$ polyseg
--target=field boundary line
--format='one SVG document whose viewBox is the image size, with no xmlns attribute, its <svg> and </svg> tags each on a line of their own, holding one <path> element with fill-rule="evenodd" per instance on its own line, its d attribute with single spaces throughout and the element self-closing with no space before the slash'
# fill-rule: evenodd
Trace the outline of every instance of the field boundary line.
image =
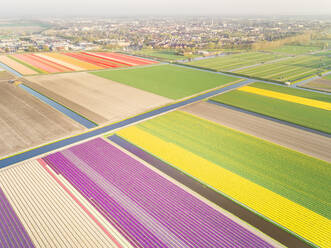
<svg viewBox="0 0 331 248">
<path fill-rule="evenodd" d="M 189 104 L 194 103 L 219 94 L 236 88 L 252 82 L 252 80 L 246 80 L 241 82 L 226 86 L 216 90 L 199 95 L 183 101 L 172 103 L 168 105 L 125 119 L 105 126 L 95 128 L 79 134 L 59 140 L 51 142 L 45 145 L 36 147 L 18 154 L 14 154 L 0 159 L 0 169 L 23 161 L 40 155 L 46 153 L 62 148 L 93 137 L 107 133 L 126 126 L 134 124 L 152 117 L 172 111 L 180 107 L 185 106 Z"/>
<path fill-rule="evenodd" d="M 127 150 L 131 153 L 137 156 L 135 153 L 127 149 L 119 144 L 111 138 L 115 136 L 117 139 L 121 139 L 128 143 L 132 146 L 137 148 L 150 156 L 160 161 L 170 168 L 172 167 L 174 170 L 178 170 L 176 174 L 182 174 L 192 179 L 202 185 L 202 187 L 209 189 L 214 192 L 236 204 L 258 216 L 282 230 L 295 237 L 307 245 L 309 245 L 305 247 L 317 247 L 316 245 L 309 241 L 292 231 L 272 220 L 268 218 L 262 214 L 249 207 L 228 195 L 208 184 L 193 176 L 176 166 L 162 159 L 146 150 L 138 145 L 134 144 L 121 136 L 116 134 L 113 134 L 106 137 L 111 141 Z M 155 167 L 163 172 L 162 167 Z M 145 160 L 139 156 L 138 156 L 140 159 Z M 178 181 L 181 183 L 186 184 L 181 181 Z M 222 208 L 222 206 L 216 203 L 218 205 Z M 177 180 L 176 178 L 173 179 Z"/>
<path fill-rule="evenodd" d="M 78 113 L 63 105 L 52 99 L 33 89 L 23 83 L 18 86 L 27 92 L 34 97 L 43 102 L 52 108 L 60 112 L 76 122 L 83 126 L 87 128 L 93 128 L 99 125 Z M 64 112 L 65 110 L 71 112 L 76 116 L 75 118 L 72 116 Z M 77 118 L 81 119 L 81 121 L 77 120 Z M 53 107 L 52 103 L 53 104 L 55 105 Z M 36 93 L 36 95 L 34 94 L 32 93 Z M 83 123 L 86 122 L 85 124 Z"/>
<path fill-rule="evenodd" d="M 238 90 L 240 91 L 268 97 L 284 101 L 300 104 L 308 106 L 322 109 L 331 111 L 331 103 L 324 101 L 313 99 L 306 97 L 298 96 L 291 94 L 283 93 L 271 90 L 264 89 L 253 87 L 255 86 L 247 86 L 239 88 Z"/>
<path fill-rule="evenodd" d="M 296 128 L 306 131 L 321 135 L 322 136 L 326 137 L 331 138 L 331 134 L 326 133 L 319 130 L 306 127 L 293 123 L 283 120 L 273 117 L 266 115 L 261 114 L 253 111 L 247 110 L 228 104 L 224 104 L 220 102 L 215 101 L 211 99 L 208 99 L 207 102 L 224 107 L 241 112 L 252 115 L 258 117 L 273 121 L 290 126 Z"/>
<path fill-rule="evenodd" d="M 178 66 L 189 67 L 196 70 L 208 71 L 208 72 L 221 74 L 222 75 L 229 75 L 234 77 L 241 78 L 246 80 L 250 80 L 258 82 L 262 82 L 275 85 L 286 87 L 295 87 L 295 85 L 294 84 L 289 86 L 285 85 L 284 82 L 262 78 L 251 77 L 247 75 L 234 73 L 228 72 L 219 71 L 208 68 L 199 67 L 195 66 L 188 65 L 175 62 L 177 63 L 170 63 Z M 330 92 L 316 91 L 314 91 L 318 93 L 330 95 L 331 94 Z M 306 88 L 302 88 L 300 87 L 301 90 L 311 91 L 313 91 Z M 328 74 L 331 74 L 331 71 L 329 71 Z M 309 79 L 311 78 L 307 78 L 307 80 Z"/>
</svg>

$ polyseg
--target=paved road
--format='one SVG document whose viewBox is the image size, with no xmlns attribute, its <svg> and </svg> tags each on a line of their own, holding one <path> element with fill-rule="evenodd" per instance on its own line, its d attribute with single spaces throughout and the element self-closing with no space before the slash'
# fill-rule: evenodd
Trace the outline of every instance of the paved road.
<svg viewBox="0 0 331 248">
<path fill-rule="evenodd" d="M 218 123 L 243 132 L 269 141 L 309 155 L 326 161 L 331 162 L 331 138 L 327 137 L 278 122 L 255 116 L 251 114 L 242 112 L 237 110 L 207 102 L 202 102 L 183 107 L 181 110 Z"/>
<path fill-rule="evenodd" d="M 250 83 L 255 80 L 247 80 L 237 83 L 218 89 L 214 90 L 192 98 L 179 102 L 136 116 L 107 126 L 92 130 L 88 132 L 72 137 L 62 140 L 40 147 L 6 158 L 0 159 L 0 169 L 16 163 L 32 158 L 59 148 L 79 142 L 95 136 L 101 135 L 119 128 L 121 128 L 160 114 L 177 109 L 178 108 L 216 95 L 236 88 Z"/>
</svg>

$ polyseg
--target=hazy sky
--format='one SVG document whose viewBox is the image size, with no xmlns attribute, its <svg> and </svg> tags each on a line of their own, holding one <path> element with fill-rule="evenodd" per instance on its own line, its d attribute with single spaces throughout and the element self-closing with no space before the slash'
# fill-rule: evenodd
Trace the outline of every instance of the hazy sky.
<svg viewBox="0 0 331 248">
<path fill-rule="evenodd" d="M 115 0 L 22 0 L 3 0 L 0 9 L 0 16 L 26 16 L 33 17 L 33 15 L 53 16 L 66 15 L 90 15 L 94 16 L 133 15 L 178 15 L 183 14 L 187 15 L 226 14 L 230 15 L 235 14 L 264 14 L 262 15 L 275 14 L 331 14 L 331 0 Z"/>
</svg>

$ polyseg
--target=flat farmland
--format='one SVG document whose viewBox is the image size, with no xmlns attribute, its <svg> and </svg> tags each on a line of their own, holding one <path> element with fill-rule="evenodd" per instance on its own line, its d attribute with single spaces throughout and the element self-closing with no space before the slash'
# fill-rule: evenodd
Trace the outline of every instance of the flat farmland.
<svg viewBox="0 0 331 248">
<path fill-rule="evenodd" d="M 42 163 L 37 160 L 33 160 L 24 162 L 0 172 L 0 200 L 2 208 L 0 214 L 2 220 L 1 224 L 10 226 L 10 231 L 11 235 L 2 235 L 0 241 L 1 247 L 18 247 L 31 248 L 54 247 L 58 248 L 77 247 L 94 247 L 98 248 L 105 247 L 117 247 L 109 236 L 114 235 L 120 247 L 126 247 L 131 248 L 128 242 L 99 214 L 94 212 L 94 220 L 91 216 L 93 205 L 83 203 L 79 201 L 79 195 L 74 191 L 70 191 L 67 187 L 67 183 L 56 177 L 57 173 L 53 172 Z M 5 213 L 2 209 L 11 208 L 11 213 Z M 15 227 L 14 223 L 20 223 L 22 227 Z M 3 233 L 7 231 L 5 228 L 0 228 Z M 2 199 L 6 199 L 7 204 L 3 204 Z M 15 220 L 12 216 L 16 216 Z M 3 191 L 2 198 L 1 191 Z"/>
<path fill-rule="evenodd" d="M 123 54 L 107 52 L 100 52 L 96 53 L 92 52 L 82 52 L 78 53 L 65 53 L 65 55 L 81 60 L 100 67 L 104 69 L 107 68 L 114 68 L 130 66 L 145 65 L 157 63 L 158 62 L 148 60 Z"/>
<path fill-rule="evenodd" d="M 275 85 L 271 85 L 263 83 L 256 83 L 243 87 L 236 90 L 225 93 L 212 98 L 213 101 L 219 102 L 239 108 L 293 123 L 303 126 L 328 133 L 331 133 L 331 129 L 330 125 L 331 121 L 330 105 L 331 97 L 327 95 L 295 89 Z M 287 90 L 287 94 L 283 92 Z"/>
<path fill-rule="evenodd" d="M 325 78 L 322 78 L 316 79 L 307 83 L 300 85 L 300 87 L 302 87 L 312 89 L 323 91 L 331 92 L 331 76 L 329 80 L 326 76 Z"/>
<path fill-rule="evenodd" d="M 7 81 L 15 78 L 14 76 L 6 71 L 0 71 L 0 81 L 4 81 L 5 80 Z"/>
<path fill-rule="evenodd" d="M 157 63 L 158 62 L 123 54 L 106 52 L 86 52 L 64 53 L 31 53 L 6 55 L 0 56 L 0 61 L 23 75 L 41 74 L 60 73 L 76 71 L 95 70 L 99 70 L 109 68 L 113 68 L 133 66 L 146 65 Z"/>
<path fill-rule="evenodd" d="M 328 51 L 323 51 L 313 54 L 316 56 L 331 56 L 331 50 L 326 50 Z M 331 43 L 329 40 L 330 44 L 331 46 Z"/>
<path fill-rule="evenodd" d="M 158 63 L 157 61 L 153 61 L 146 59 L 138 57 L 128 55 L 119 53 L 105 52 L 101 52 L 97 53 L 85 53 L 96 57 L 104 58 L 117 63 L 129 66 L 146 65 L 154 64 Z"/>
<path fill-rule="evenodd" d="M 0 62 L 5 64 L 14 70 L 20 73 L 21 74 L 25 75 L 29 75 L 38 74 L 38 72 L 29 67 L 24 65 L 25 64 L 20 63 L 13 59 L 9 57 L 2 55 L 4 56 L 0 56 Z"/>
<path fill-rule="evenodd" d="M 144 49 L 142 50 L 136 51 L 135 54 L 138 55 L 152 57 L 163 60 L 179 60 L 187 58 L 187 56 L 179 55 L 177 54 L 175 50 L 159 49 Z"/>
<path fill-rule="evenodd" d="M 171 102 L 173 100 L 150 93 L 84 72 L 78 73 L 71 73 L 52 75 L 47 75 L 28 77 L 26 85 L 67 107 L 77 113 L 98 124 L 118 121 L 143 112 Z"/>
<path fill-rule="evenodd" d="M 330 152 L 331 146 L 331 139 L 327 137 L 293 127 L 280 123 L 238 111 L 218 105 L 206 102 L 201 102 L 199 103 L 193 104 L 183 108 L 180 110 L 194 115 L 220 124 L 234 129 L 254 136 L 306 154 L 326 161 L 331 163 L 331 156 Z"/>
<path fill-rule="evenodd" d="M 326 247 L 331 243 L 330 220 L 330 194 L 328 190 L 330 185 L 329 178 L 331 174 L 331 168 L 329 163 L 256 138 L 180 111 L 175 111 L 118 131 L 117 134 L 121 137 L 165 162 L 215 190 L 230 197 L 302 237 L 321 247 Z"/>
<path fill-rule="evenodd" d="M 314 52 L 321 50 L 321 48 L 316 46 L 307 46 L 289 45 L 285 45 L 278 48 L 273 49 L 270 51 L 274 52 L 288 54 L 296 55 L 309 53 Z"/>
<path fill-rule="evenodd" d="M 276 62 L 244 69 L 236 71 L 236 73 L 242 74 L 254 77 L 262 78 L 280 81 L 285 82 L 287 81 L 292 82 L 299 81 L 312 76 L 328 71 L 331 67 L 331 58 L 322 56 L 314 56 L 300 56 Z"/>
<path fill-rule="evenodd" d="M 107 222 L 114 225 L 117 229 L 133 247 L 232 247 L 234 242 L 238 248 L 246 248 L 248 243 L 251 247 L 262 248 L 274 247 L 264 235 L 256 231 L 251 233 L 252 228 L 242 226 L 238 219 L 230 215 L 225 216 L 220 208 L 214 207 L 196 194 L 194 195 L 173 180 L 166 178 L 146 163 L 142 163 L 115 146 L 100 138 L 97 138 L 62 151 L 51 154 L 43 158 L 44 163 L 69 185 L 73 188 L 105 218 Z M 116 247 L 128 247 L 127 245 L 121 246 Z"/>
<path fill-rule="evenodd" d="M 66 63 L 72 65 L 70 66 L 75 66 L 77 71 L 82 70 L 98 70 L 103 68 L 91 64 L 74 58 L 70 57 L 60 53 L 43 53 L 43 55 L 47 56 L 54 59 L 61 61 L 62 63 Z"/>
<path fill-rule="evenodd" d="M 13 55 L 13 57 L 24 62 L 25 63 L 32 65 L 32 66 L 41 70 L 44 72 L 49 73 L 55 73 L 72 71 L 72 70 L 66 67 L 56 63 L 52 62 L 51 61 L 44 58 L 38 56 L 34 54 L 17 54 Z"/>
<path fill-rule="evenodd" d="M 50 107 L 19 88 L 6 82 L 0 82 L 0 110 L 1 114 L 0 119 L 0 134 L 0 157 L 18 152 L 19 151 L 35 146 L 76 133 L 84 129 L 84 128 L 66 116 Z"/>
<path fill-rule="evenodd" d="M 284 57 L 283 55 L 270 53 L 256 52 L 250 52 L 248 53 L 243 53 L 231 55 L 221 56 L 213 58 L 203 59 L 195 61 L 189 62 L 186 64 L 200 67 L 207 68 L 219 71 L 227 71 L 257 64 L 277 59 Z"/>
<path fill-rule="evenodd" d="M 127 85 L 171 99 L 179 99 L 190 96 L 197 93 L 233 82 L 238 79 L 231 77 L 208 72 L 200 71 L 178 66 L 170 65 L 160 65 L 158 66 L 153 66 L 141 68 L 132 68 L 128 69 L 94 72 L 92 74 L 105 78 Z"/>
</svg>

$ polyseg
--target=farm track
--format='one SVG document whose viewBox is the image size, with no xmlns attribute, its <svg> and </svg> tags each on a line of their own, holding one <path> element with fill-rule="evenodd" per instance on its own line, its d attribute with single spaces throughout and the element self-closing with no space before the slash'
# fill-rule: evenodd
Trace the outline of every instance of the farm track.
<svg viewBox="0 0 331 248">
<path fill-rule="evenodd" d="M 195 102 L 200 101 L 205 99 L 236 88 L 247 84 L 252 82 L 252 80 L 246 80 L 241 82 L 234 84 L 215 90 L 205 93 L 189 99 L 171 104 L 130 118 L 111 124 L 102 127 L 83 133 L 47 144 L 43 146 L 39 147 L 8 157 L 0 159 L 0 169 L 14 164 L 40 155 L 81 141 L 97 136 L 102 135 L 106 133 L 144 120 L 167 112 L 174 110 L 178 108 Z"/>
<path fill-rule="evenodd" d="M 269 141 L 309 155 L 326 161 L 331 162 L 331 156 L 330 152 L 331 146 L 331 138 L 323 136 L 284 124 L 252 115 L 247 113 L 241 112 L 218 105 L 206 102 L 203 102 L 195 104 L 179 109 L 181 110 L 203 118 L 240 131 Z"/>
<path fill-rule="evenodd" d="M 204 94 L 184 101 L 179 103 L 175 103 L 165 107 L 136 116 L 132 117 L 127 120 L 120 121 L 119 123 L 110 124 L 87 133 L 82 133 L 74 137 L 69 137 L 64 140 L 56 141 L 53 143 L 24 152 L 21 154 L 14 155 L 13 157 L 7 157 L 0 159 L 0 168 L 5 167 L 12 164 L 17 163 L 49 151 L 81 141 L 85 139 L 93 137 L 112 130 L 118 128 L 123 127 L 132 123 L 143 120 L 162 113 L 168 111 L 165 109 L 170 109 L 172 110 L 185 105 L 192 103 L 197 102 L 206 98 L 217 95 L 226 91 L 229 89 L 233 89 L 253 82 L 255 81 L 259 81 L 275 85 L 281 85 L 265 80 L 258 80 L 250 79 L 246 77 L 242 76 L 235 76 L 238 78 L 245 79 L 245 81 L 213 91 Z M 213 72 L 209 70 L 200 68 L 194 68 L 192 69 L 223 75 L 228 75 L 233 76 L 229 74 L 221 72 Z M 183 67 L 189 67 L 184 64 L 175 64 L 176 66 Z M 318 92 L 318 91 L 311 89 L 300 88 L 303 90 Z M 329 95 L 329 92 L 319 92 L 320 93 Z M 295 125 L 294 126 L 303 129 L 307 130 L 308 129 Z M 322 134 L 314 130 L 309 130 L 315 133 Z M 291 123 L 284 123 L 290 126 L 293 126 Z"/>
</svg>

